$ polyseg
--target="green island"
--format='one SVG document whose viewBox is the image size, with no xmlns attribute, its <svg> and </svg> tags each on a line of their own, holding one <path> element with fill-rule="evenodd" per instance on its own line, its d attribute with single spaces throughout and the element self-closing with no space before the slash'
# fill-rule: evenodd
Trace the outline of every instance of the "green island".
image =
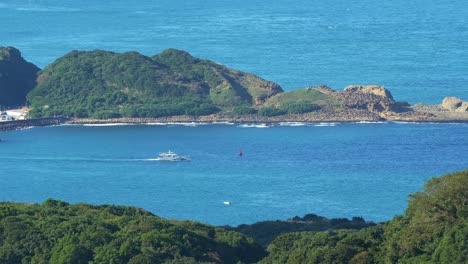
<svg viewBox="0 0 468 264">
<path fill-rule="evenodd" d="M 147 56 L 134 52 L 117 53 L 103 50 L 85 51 L 72 51 L 48 65 L 42 70 L 24 60 L 18 50 L 12 47 L 0 48 L 0 95 L 4 95 L 0 105 L 4 108 L 29 104 L 29 118 L 44 118 L 60 116 L 68 117 L 70 123 L 126 122 L 133 123 L 176 121 L 288 122 L 381 121 L 385 120 L 394 121 L 468 122 L 468 102 L 454 97 L 446 97 L 441 104 L 434 105 L 420 104 L 411 105 L 405 102 L 396 101 L 385 87 L 377 85 L 350 85 L 340 92 L 323 85 L 288 91 L 284 91 L 279 85 L 249 73 L 231 69 L 218 63 L 193 57 L 187 52 L 174 49 L 168 49 L 154 56 Z"/>
<path fill-rule="evenodd" d="M 423 191 L 410 195 L 409 204 L 404 215 L 395 216 L 392 220 L 375 224 L 358 217 L 351 219 L 329 219 L 312 214 L 301 217 L 295 217 L 287 221 L 270 221 L 235 227 L 216 227 L 190 221 L 165 220 L 142 209 L 123 206 L 104 205 L 98 206 L 80 203 L 72 205 L 62 201 L 50 199 L 41 204 L 33 204 L 4 202 L 0 203 L 0 263 L 258 263 L 433 263 L 466 263 L 468 259 L 468 170 L 429 180 L 425 185 Z"/>
</svg>

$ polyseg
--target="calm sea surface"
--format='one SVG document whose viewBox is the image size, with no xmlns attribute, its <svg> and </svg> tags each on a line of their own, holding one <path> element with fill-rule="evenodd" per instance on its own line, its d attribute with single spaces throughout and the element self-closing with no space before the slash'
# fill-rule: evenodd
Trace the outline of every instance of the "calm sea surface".
<svg viewBox="0 0 468 264">
<path fill-rule="evenodd" d="M 313 124 L 302 126 L 280 126 L 264 128 L 244 127 L 237 125 L 163 126 L 155 125 L 101 126 L 64 126 L 39 128 L 1 133 L 0 154 L 0 200 L 32 202 L 41 202 L 50 197 L 72 202 L 107 203 L 139 206 L 163 217 L 181 219 L 192 219 L 218 225 L 248 223 L 270 219 L 286 219 L 296 215 L 314 213 L 330 217 L 342 217 L 361 216 L 374 221 L 388 220 L 396 214 L 401 214 L 406 206 L 408 194 L 421 190 L 423 183 L 431 177 L 468 168 L 468 124 L 411 124 L 385 123 L 381 124 L 336 124 L 332 126 Z M 153 160 L 159 152 L 168 150 L 193 156 L 191 162 L 160 162 Z M 244 157 L 237 157 L 239 148 L 243 149 Z M 231 201 L 233 205 L 225 206 L 223 201 Z"/>
<path fill-rule="evenodd" d="M 101 127 L 61 126 L 0 133 L 0 178 L 0 200 L 36 202 L 52 197 L 72 202 L 108 203 L 141 206 L 163 217 L 198 220 L 214 224 L 237 224 L 269 219 L 283 219 L 307 213 L 314 213 L 331 217 L 361 216 L 374 221 L 386 220 L 404 211 L 408 194 L 418 191 L 429 177 L 468 168 L 468 124 L 410 124 L 388 123 L 384 124 L 338 124 L 334 126 L 281 126 L 265 128 L 243 128 L 236 125 L 164 126 L 105 126 Z M 105 49 L 120 52 L 134 50 L 146 55 L 153 55 L 171 47 L 186 50 L 195 56 L 212 60 L 234 68 L 254 73 L 279 84 L 286 90 L 322 84 L 341 89 L 350 84 L 381 84 L 390 89 L 398 101 L 438 103 L 448 94 L 468 100 L 468 7 L 466 0 L 414 1 L 346 1 L 226 0 L 186 1 L 182 0 L 136 1 L 0 0 L 0 46 L 17 46 L 28 60 L 43 67 L 71 50 Z M 161 163 L 153 160 L 159 151 L 170 150 L 193 156 L 193 161 L 185 163 Z M 245 156 L 239 159 L 237 152 L 242 146 Z M 222 205 L 226 200 L 233 201 L 231 206 Z"/>
<path fill-rule="evenodd" d="M 381 84 L 390 89 L 398 101 L 440 103 L 444 97 L 449 95 L 468 98 L 468 5 L 466 0 L 441 0 L 437 1 L 417 0 L 394 0 L 390 1 L 360 0 L 350 2 L 339 0 L 235 0 L 210 0 L 198 1 L 176 0 L 130 0 L 108 1 L 84 0 L 0 0 L 0 46 L 10 45 L 18 47 L 27 59 L 43 67 L 71 50 L 86 50 L 103 49 L 121 52 L 132 50 L 148 55 L 153 55 L 169 47 L 187 50 L 195 56 L 212 60 L 234 68 L 254 73 L 279 84 L 286 90 L 306 87 L 312 85 L 326 84 L 336 89 L 341 89 L 350 84 Z"/>
</svg>

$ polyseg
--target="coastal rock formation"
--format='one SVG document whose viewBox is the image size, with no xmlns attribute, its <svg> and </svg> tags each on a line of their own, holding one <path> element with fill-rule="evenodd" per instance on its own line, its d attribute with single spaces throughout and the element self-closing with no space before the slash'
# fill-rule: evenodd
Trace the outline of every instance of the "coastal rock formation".
<svg viewBox="0 0 468 264">
<path fill-rule="evenodd" d="M 457 112 L 468 112 L 468 102 L 463 102 L 461 106 L 456 109 Z"/>
<path fill-rule="evenodd" d="M 365 86 L 359 85 L 353 85 L 346 87 L 343 91 L 338 94 L 339 98 L 344 101 L 346 106 L 351 108 L 366 109 L 371 112 L 380 115 L 385 115 L 386 112 L 392 112 L 397 111 L 398 106 L 393 98 L 391 94 L 387 89 L 382 86 L 374 85 L 369 85 Z"/>
<path fill-rule="evenodd" d="M 392 101 L 394 102 L 393 96 L 391 94 L 385 87 L 376 85 L 365 85 L 367 86 L 359 85 L 351 85 L 346 87 L 345 86 L 344 92 L 356 92 L 360 93 L 371 94 L 385 98 L 387 98 Z"/>
<path fill-rule="evenodd" d="M 26 95 L 35 85 L 36 74 L 40 69 L 33 64 L 26 61 L 21 55 L 20 51 L 12 47 L 0 47 L 0 105 L 4 106 L 4 107 L 24 105 L 26 102 Z"/>
<path fill-rule="evenodd" d="M 454 111 L 459 107 L 462 105 L 463 101 L 460 99 L 456 97 L 445 97 L 441 104 L 442 107 L 448 110 Z"/>
</svg>

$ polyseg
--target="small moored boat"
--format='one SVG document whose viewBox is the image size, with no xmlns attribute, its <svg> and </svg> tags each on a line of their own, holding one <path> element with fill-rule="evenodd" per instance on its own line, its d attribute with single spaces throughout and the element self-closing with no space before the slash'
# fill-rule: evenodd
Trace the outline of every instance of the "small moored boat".
<svg viewBox="0 0 468 264">
<path fill-rule="evenodd" d="M 190 157 L 188 156 L 181 156 L 171 151 L 167 151 L 169 152 L 165 152 L 159 153 L 158 158 L 157 156 L 156 160 L 161 161 L 190 161 Z"/>
</svg>

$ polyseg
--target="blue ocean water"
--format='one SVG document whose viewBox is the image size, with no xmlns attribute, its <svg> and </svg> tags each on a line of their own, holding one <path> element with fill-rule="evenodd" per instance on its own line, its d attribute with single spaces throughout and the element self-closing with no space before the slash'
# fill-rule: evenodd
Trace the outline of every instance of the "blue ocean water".
<svg viewBox="0 0 468 264">
<path fill-rule="evenodd" d="M 457 96 L 468 100 L 468 51 L 468 7 L 466 0 L 414 1 L 399 0 L 387 1 L 361 0 L 350 2 L 338 0 L 321 1 L 301 0 L 235 0 L 214 0 L 196 1 L 174 0 L 103 1 L 85 0 L 80 1 L 64 0 L 0 0 L 0 46 L 17 46 L 27 59 L 43 67 L 72 50 L 86 50 L 103 49 L 121 52 L 132 50 L 148 55 L 153 55 L 169 47 L 187 50 L 195 56 L 212 60 L 234 68 L 254 73 L 279 84 L 286 90 L 306 87 L 312 85 L 326 84 L 336 89 L 341 89 L 350 84 L 381 84 L 390 89 L 397 100 L 412 102 L 440 103 L 445 96 Z"/>
<path fill-rule="evenodd" d="M 141 206 L 163 217 L 198 220 L 214 224 L 238 224 L 270 219 L 283 219 L 307 213 L 314 213 L 330 217 L 362 216 L 373 221 L 387 220 L 404 211 L 408 194 L 418 191 L 429 177 L 468 168 L 468 124 L 388 124 L 339 124 L 335 126 L 283 126 L 264 128 L 243 128 L 233 125 L 171 126 L 115 126 L 93 127 L 71 126 L 50 127 L 0 133 L 0 177 L 0 200 L 38 202 L 50 197 L 73 202 L 107 203 Z M 180 0 L 138 1 L 0 0 L 0 46 L 17 46 L 26 59 L 44 67 L 69 51 L 103 49 L 119 52 L 133 50 L 151 56 L 171 47 L 186 50 L 195 56 L 212 60 L 234 68 L 250 72 L 277 83 L 287 90 L 322 84 L 341 89 L 350 84 L 381 84 L 390 89 L 398 101 L 437 103 L 450 94 L 468 100 L 468 51 L 468 6 L 465 0 L 415 1 L 383 1 L 361 0 L 350 3 L 344 1 L 228 0 L 184 1 Z M 153 160 L 158 152 L 168 149 L 193 156 L 193 161 L 188 163 L 161 163 Z M 245 156 L 239 159 L 236 154 L 242 146 Z M 231 206 L 224 206 L 225 199 L 234 202 Z"/>
<path fill-rule="evenodd" d="M 142 207 L 162 217 L 178 219 L 190 219 L 218 225 L 251 223 L 262 220 L 285 219 L 298 215 L 313 213 L 330 217 L 343 217 L 362 216 L 366 219 L 376 221 L 388 220 L 397 214 L 402 214 L 407 204 L 408 194 L 421 190 L 424 182 L 432 177 L 468 168 L 468 124 L 418 124 L 384 123 L 368 124 L 351 123 L 347 124 L 310 124 L 302 126 L 280 126 L 261 128 L 222 124 L 190 126 L 170 125 L 86 126 L 66 126 L 46 127 L 0 133 L 0 201 L 42 202 L 49 197 L 72 202 L 86 202 L 96 204 L 118 204 Z M 153 160 L 159 152 L 168 150 L 192 156 L 192 162 L 161 162 Z M 244 157 L 237 157 L 239 147 L 243 149 Z M 231 201 L 232 205 L 224 206 L 223 201 Z"/>
</svg>

